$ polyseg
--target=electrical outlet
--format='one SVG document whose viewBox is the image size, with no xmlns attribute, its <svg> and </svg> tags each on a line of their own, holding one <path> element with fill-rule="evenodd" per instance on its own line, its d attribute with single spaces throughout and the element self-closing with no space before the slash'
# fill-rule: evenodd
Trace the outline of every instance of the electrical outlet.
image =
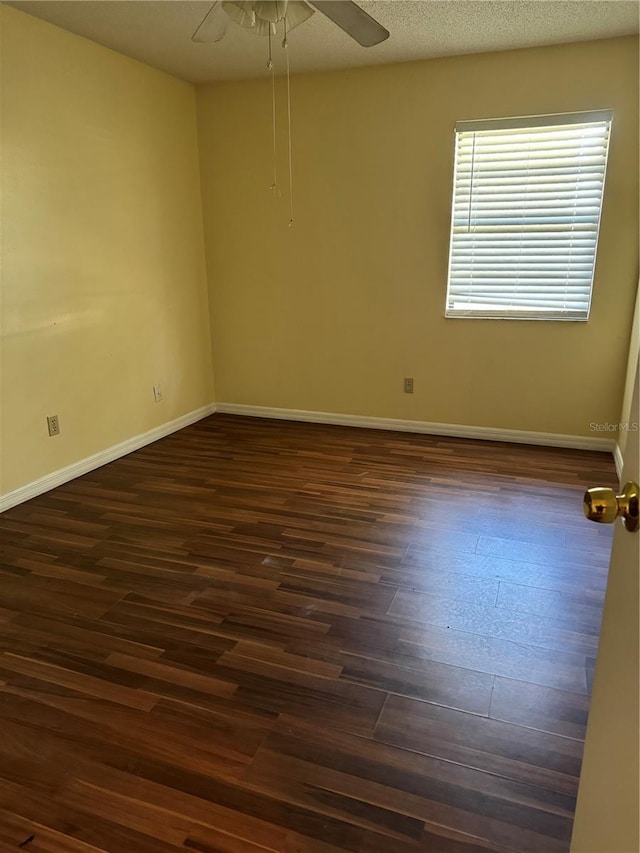
<svg viewBox="0 0 640 853">
<path fill-rule="evenodd" d="M 162 400 L 162 394 L 161 385 L 157 384 L 153 386 L 153 394 L 155 402 L 158 402 Z"/>
<path fill-rule="evenodd" d="M 404 393 L 412 394 L 414 391 L 414 380 L 412 377 L 404 378 Z"/>
<path fill-rule="evenodd" d="M 59 420 L 57 414 L 52 416 L 47 416 L 47 423 L 49 436 L 54 436 L 60 434 Z"/>
</svg>

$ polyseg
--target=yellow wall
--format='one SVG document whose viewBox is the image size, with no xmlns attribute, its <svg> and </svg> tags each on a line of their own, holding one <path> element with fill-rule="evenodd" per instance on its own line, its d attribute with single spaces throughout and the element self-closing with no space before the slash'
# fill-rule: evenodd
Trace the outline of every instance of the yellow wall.
<svg viewBox="0 0 640 853">
<path fill-rule="evenodd" d="M 0 7 L 2 26 L 2 448 L 1 489 L 4 493 L 110 446 L 212 402 L 213 392 L 193 87 L 11 8 Z M 45 419 L 48 414 L 59 414 L 61 435 L 49 439 Z M 152 385 L 160 382 L 165 399 L 153 403 Z"/>
<path fill-rule="evenodd" d="M 638 109 L 637 40 L 631 38 L 293 77 L 296 223 L 289 230 L 287 201 L 271 198 L 270 92 L 268 79 L 198 87 L 199 163 L 194 87 L 1 4 L 2 36 L 2 316 L 0 492 L 5 493 L 213 401 L 211 340 L 219 401 L 440 422 L 589 435 L 589 421 L 619 420 L 637 271 L 638 193 Z M 460 119 L 609 107 L 615 111 L 592 319 L 587 325 L 444 319 L 454 122 Z M 286 190 L 286 135 L 280 122 L 279 181 Z M 199 169 L 202 173 L 209 293 L 207 297 Z M 62 434 L 48 438 L 45 417 L 58 413 Z M 402 394 L 402 377 L 415 376 L 415 395 Z M 153 403 L 152 384 L 161 383 L 164 401 Z M 279 115 L 284 117 L 283 79 L 278 81 Z"/>
<path fill-rule="evenodd" d="M 278 203 L 271 198 L 271 100 L 269 79 L 198 86 L 198 115 L 217 401 L 591 436 L 590 421 L 619 421 L 638 268 L 638 44 L 634 37 L 610 40 L 299 76 L 292 80 L 296 223 L 288 230 L 286 196 Z M 615 112 L 591 320 L 587 324 L 444 319 L 454 128 L 456 120 L 585 110 L 611 107 Z M 279 170 L 281 186 L 286 187 L 286 139 L 281 121 Z M 415 395 L 402 394 L 402 377 L 415 377 Z M 279 115 L 285 116 L 284 82 L 278 81 Z M 295 69 L 295 33 L 290 48 Z"/>
</svg>

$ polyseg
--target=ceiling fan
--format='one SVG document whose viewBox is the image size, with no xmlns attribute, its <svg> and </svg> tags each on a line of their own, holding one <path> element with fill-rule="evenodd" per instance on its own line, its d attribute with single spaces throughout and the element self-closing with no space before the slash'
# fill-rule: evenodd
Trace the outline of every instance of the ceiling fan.
<svg viewBox="0 0 640 853">
<path fill-rule="evenodd" d="M 287 32 L 304 22 L 317 10 L 321 12 L 362 46 L 369 47 L 378 44 L 389 37 L 388 31 L 352 0 L 216 0 L 211 7 L 191 37 L 194 42 L 219 42 L 224 36 L 230 20 L 260 35 L 276 35 L 276 25 L 282 22 Z"/>
<path fill-rule="evenodd" d="M 270 188 L 277 199 L 281 194 L 277 174 L 276 91 L 275 68 L 272 56 L 272 40 L 280 24 L 283 36 L 282 45 L 284 50 L 286 73 L 288 178 L 289 198 L 289 226 L 293 225 L 294 217 L 293 192 L 291 96 L 290 73 L 287 33 L 313 15 L 316 9 L 321 12 L 362 46 L 369 47 L 380 43 L 390 37 L 388 31 L 352 0 L 215 0 L 191 37 L 192 41 L 205 43 L 218 42 L 224 37 L 230 20 L 256 34 L 268 37 L 268 57 L 267 68 L 271 75 L 273 170 L 273 182 Z"/>
</svg>

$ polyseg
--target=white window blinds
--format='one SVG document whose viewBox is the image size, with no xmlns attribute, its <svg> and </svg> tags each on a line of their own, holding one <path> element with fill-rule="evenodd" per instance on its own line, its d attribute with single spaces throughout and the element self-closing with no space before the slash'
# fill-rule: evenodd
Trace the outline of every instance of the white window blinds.
<svg viewBox="0 0 640 853">
<path fill-rule="evenodd" d="M 455 166 L 446 316 L 564 320 L 588 320 L 612 115 L 611 111 L 489 121 L 461 122 L 456 125 Z"/>
</svg>

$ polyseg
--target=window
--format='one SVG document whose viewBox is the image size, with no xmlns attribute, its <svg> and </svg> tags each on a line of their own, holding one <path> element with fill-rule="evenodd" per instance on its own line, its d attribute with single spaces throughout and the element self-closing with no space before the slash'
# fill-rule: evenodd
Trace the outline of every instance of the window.
<svg viewBox="0 0 640 853">
<path fill-rule="evenodd" d="M 455 135 L 455 164 L 446 317 L 460 317 L 587 321 L 589 314 L 610 131 L 612 111 L 457 123 Z"/>
</svg>

